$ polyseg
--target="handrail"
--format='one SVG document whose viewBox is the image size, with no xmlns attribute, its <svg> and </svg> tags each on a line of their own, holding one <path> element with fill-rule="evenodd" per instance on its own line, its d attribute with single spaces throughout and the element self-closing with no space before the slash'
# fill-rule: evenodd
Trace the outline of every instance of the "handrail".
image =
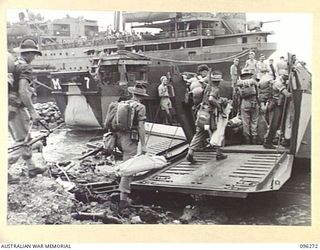
<svg viewBox="0 0 320 250">
<path fill-rule="evenodd" d="M 134 35 L 125 35 L 120 37 L 112 36 L 108 37 L 89 40 L 85 41 L 77 40 L 72 42 L 60 43 L 57 42 L 52 44 L 44 44 L 40 45 L 42 50 L 53 49 L 61 49 L 77 47 L 86 47 L 104 45 L 116 45 L 116 40 L 120 39 L 124 39 L 128 43 L 134 44 L 135 42 L 142 41 L 149 41 L 153 39 L 145 39 L 141 38 L 141 39 Z M 159 41 L 159 40 L 171 38 L 177 38 L 195 36 L 201 36 L 214 37 L 219 29 L 213 28 L 203 28 L 201 29 L 178 30 L 178 35 L 179 36 L 175 37 L 175 32 L 173 31 L 162 32 L 154 35 L 155 40 Z"/>
</svg>

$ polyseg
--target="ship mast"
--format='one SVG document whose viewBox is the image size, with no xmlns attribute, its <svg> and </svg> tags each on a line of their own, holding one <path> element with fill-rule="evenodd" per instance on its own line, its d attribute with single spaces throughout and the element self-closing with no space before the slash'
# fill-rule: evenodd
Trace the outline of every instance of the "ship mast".
<svg viewBox="0 0 320 250">
<path fill-rule="evenodd" d="M 119 32 L 121 28 L 121 11 L 115 11 L 114 14 L 114 30 L 117 32 Z M 123 29 L 124 31 L 124 28 Z"/>
</svg>

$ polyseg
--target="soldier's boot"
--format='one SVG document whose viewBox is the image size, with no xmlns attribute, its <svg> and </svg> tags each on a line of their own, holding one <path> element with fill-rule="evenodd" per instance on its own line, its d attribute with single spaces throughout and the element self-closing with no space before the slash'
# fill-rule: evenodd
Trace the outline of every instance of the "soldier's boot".
<svg viewBox="0 0 320 250">
<path fill-rule="evenodd" d="M 119 203 L 119 211 L 121 211 L 129 207 L 130 205 L 129 201 L 127 200 L 120 200 Z"/>
<path fill-rule="evenodd" d="M 119 212 L 120 212 L 126 208 L 128 208 L 130 206 L 131 200 L 129 197 L 129 193 L 125 192 L 121 192 L 120 195 L 120 200 L 118 206 Z"/>
<path fill-rule="evenodd" d="M 270 141 L 266 140 L 265 141 L 263 144 L 263 147 L 267 149 L 276 149 L 276 148 Z"/>
<path fill-rule="evenodd" d="M 226 159 L 228 156 L 224 154 L 220 153 L 222 154 L 217 154 L 216 157 L 217 162 L 218 161 Z"/>
<path fill-rule="evenodd" d="M 188 153 L 186 157 L 186 160 L 191 163 L 194 164 L 192 163 L 196 163 L 196 160 L 194 159 L 192 154 Z"/>
<path fill-rule="evenodd" d="M 221 148 L 219 147 L 217 147 L 216 152 L 217 152 L 216 159 L 218 161 L 226 159 L 228 156 L 222 153 Z"/>
<path fill-rule="evenodd" d="M 196 162 L 196 161 L 193 156 L 194 151 L 191 149 L 189 149 L 186 157 L 186 160 L 192 164 Z"/>
<path fill-rule="evenodd" d="M 282 146 L 287 148 L 290 147 L 290 139 L 283 139 L 281 143 Z"/>
</svg>

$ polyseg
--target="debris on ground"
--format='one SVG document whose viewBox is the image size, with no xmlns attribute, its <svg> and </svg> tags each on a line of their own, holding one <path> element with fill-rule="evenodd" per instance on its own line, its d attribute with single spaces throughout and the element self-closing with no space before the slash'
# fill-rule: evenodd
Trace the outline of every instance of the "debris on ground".
<svg viewBox="0 0 320 250">
<path fill-rule="evenodd" d="M 58 107 L 55 102 L 49 102 L 45 103 L 35 103 L 34 105 L 35 109 L 38 113 L 41 118 L 41 120 L 40 121 L 47 126 L 51 128 L 53 128 L 60 124 L 64 122 L 60 111 Z"/>
<path fill-rule="evenodd" d="M 8 224 L 12 225 L 21 224 L 70 224 L 73 220 L 71 216 L 71 212 L 74 206 L 73 195 L 67 192 L 54 180 L 50 178 L 38 175 L 37 177 L 31 179 L 27 178 L 23 180 L 21 178 L 19 184 L 13 185 L 8 185 L 8 212 L 7 216 L 8 220 Z"/>
<path fill-rule="evenodd" d="M 182 224 L 189 224 L 193 218 L 194 219 L 199 213 L 199 211 L 198 207 L 189 205 L 188 205 L 184 208 L 182 216 L 179 218 Z"/>
<path fill-rule="evenodd" d="M 46 177 L 39 175 L 31 179 L 27 178 L 23 179 L 20 175 L 24 173 L 27 168 L 21 159 L 8 170 L 13 177 L 20 177 L 20 183 L 8 185 L 8 200 L 7 223 L 11 225 L 54 224 L 171 224 L 175 225 L 186 224 L 218 224 L 257 225 L 311 225 L 311 220 L 309 186 L 310 182 L 310 175 L 305 174 L 290 186 L 284 187 L 283 191 L 293 191 L 301 192 L 300 196 L 294 192 L 288 199 L 288 193 L 262 194 L 254 198 L 234 201 L 226 198 L 209 199 L 205 197 L 199 200 L 193 196 L 177 195 L 171 196 L 167 193 L 155 192 L 153 199 L 151 193 L 132 194 L 133 202 L 126 208 L 120 209 L 119 202 L 120 198 L 118 187 L 120 179 L 117 175 L 116 166 L 121 162 L 116 155 L 108 155 L 101 151 L 91 155 L 89 153 L 95 147 L 86 147 L 86 142 L 90 141 L 89 136 L 97 135 L 80 132 L 69 132 L 65 129 L 50 135 L 47 149 L 54 146 L 54 150 L 44 151 L 44 155 L 40 152 L 34 151 L 33 159 L 40 166 L 45 166 L 45 160 L 49 170 Z M 43 118 L 46 114 L 51 118 L 47 120 L 50 127 L 55 127 L 52 119 L 55 106 L 43 106 Z M 267 204 L 276 204 L 272 210 Z M 292 202 L 283 202 L 286 198 Z M 89 155 L 82 159 L 78 158 Z"/>
</svg>

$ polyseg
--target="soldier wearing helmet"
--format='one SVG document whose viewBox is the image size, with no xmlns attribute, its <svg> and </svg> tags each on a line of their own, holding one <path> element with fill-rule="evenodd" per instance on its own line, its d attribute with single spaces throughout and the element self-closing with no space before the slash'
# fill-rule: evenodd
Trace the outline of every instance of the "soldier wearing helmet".
<svg viewBox="0 0 320 250">
<path fill-rule="evenodd" d="M 33 122 L 37 122 L 41 119 L 35 110 L 32 101 L 33 91 L 30 85 L 33 80 L 32 68 L 31 63 L 37 55 L 42 55 L 34 41 L 30 39 L 27 39 L 23 41 L 18 49 L 20 55 L 15 62 L 13 78 L 14 77 L 12 84 L 9 84 L 9 111 L 8 124 L 10 132 L 15 144 L 20 144 L 30 140 L 29 136 L 30 126 L 30 117 Z M 46 169 L 37 167 L 36 166 L 32 159 L 32 152 L 31 147 L 21 147 L 20 149 L 11 153 L 8 160 L 9 165 L 14 164 L 21 156 L 25 162 L 28 168 L 28 174 L 30 178 L 34 177 L 38 174 L 43 173 Z"/>
<path fill-rule="evenodd" d="M 246 144 L 257 144 L 257 130 L 259 110 L 257 99 L 256 82 L 253 78 L 253 73 L 248 69 L 243 69 L 239 79 L 237 83 L 237 86 L 239 89 L 240 96 L 242 100 L 240 108 L 241 110 L 241 114 L 243 125 L 243 133 L 244 139 Z"/>
<path fill-rule="evenodd" d="M 203 77 L 208 78 L 208 82 L 203 91 L 201 102 L 197 113 L 196 124 L 196 132 L 193 137 L 190 143 L 188 153 L 185 159 L 191 163 L 195 163 L 196 161 L 193 156 L 195 151 L 201 147 L 205 146 L 206 141 L 209 136 L 211 132 L 217 129 L 216 116 L 218 112 L 222 113 L 221 101 L 220 94 L 219 85 L 222 80 L 222 72 L 216 71 L 211 75 L 211 70 L 205 65 L 198 70 L 201 75 L 202 70 L 207 71 L 208 77 L 203 75 Z M 217 153 L 216 160 L 223 160 L 227 158 L 227 155 L 223 154 L 219 145 L 216 148 Z"/>
</svg>

